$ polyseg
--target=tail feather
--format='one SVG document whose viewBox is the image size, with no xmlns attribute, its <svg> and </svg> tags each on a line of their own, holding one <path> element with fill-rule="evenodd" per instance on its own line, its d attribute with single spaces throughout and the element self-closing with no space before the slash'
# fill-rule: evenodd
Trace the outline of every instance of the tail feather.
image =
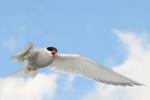
<svg viewBox="0 0 150 100">
<path fill-rule="evenodd" d="M 15 72 L 7 76 L 12 77 L 26 76 L 33 78 L 36 76 L 38 69 L 33 70 L 29 70 L 29 67 L 27 66 L 24 67 L 19 69 Z"/>
</svg>

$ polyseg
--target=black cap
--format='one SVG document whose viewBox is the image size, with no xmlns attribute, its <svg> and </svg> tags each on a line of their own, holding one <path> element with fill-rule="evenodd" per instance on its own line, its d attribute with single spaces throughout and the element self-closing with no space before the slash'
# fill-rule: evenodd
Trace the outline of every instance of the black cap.
<svg viewBox="0 0 150 100">
<path fill-rule="evenodd" d="M 55 50 L 57 53 L 57 49 L 54 47 L 47 47 L 48 52 L 49 51 L 51 51 Z"/>
</svg>

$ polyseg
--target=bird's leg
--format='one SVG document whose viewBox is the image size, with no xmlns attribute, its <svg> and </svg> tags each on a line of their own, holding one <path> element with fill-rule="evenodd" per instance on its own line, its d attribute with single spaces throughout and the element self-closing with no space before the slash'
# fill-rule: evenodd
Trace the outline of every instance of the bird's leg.
<svg viewBox="0 0 150 100">
<path fill-rule="evenodd" d="M 30 67 L 29 66 L 28 71 L 33 71 L 37 69 L 34 67 Z"/>
</svg>

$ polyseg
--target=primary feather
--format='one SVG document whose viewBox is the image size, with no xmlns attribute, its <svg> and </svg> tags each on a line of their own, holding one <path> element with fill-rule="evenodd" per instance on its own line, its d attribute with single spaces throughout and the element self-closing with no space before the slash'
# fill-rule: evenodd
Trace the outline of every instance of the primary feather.
<svg viewBox="0 0 150 100">
<path fill-rule="evenodd" d="M 79 55 L 67 54 L 59 54 L 55 59 L 55 61 L 49 66 L 51 66 L 57 70 L 61 70 L 62 71 L 76 74 L 84 76 L 88 78 L 93 79 L 100 82 L 107 84 L 118 85 L 125 86 L 142 85 L 141 83 L 134 81 L 119 74 L 101 65 L 99 65 L 92 61 L 86 58 Z"/>
</svg>

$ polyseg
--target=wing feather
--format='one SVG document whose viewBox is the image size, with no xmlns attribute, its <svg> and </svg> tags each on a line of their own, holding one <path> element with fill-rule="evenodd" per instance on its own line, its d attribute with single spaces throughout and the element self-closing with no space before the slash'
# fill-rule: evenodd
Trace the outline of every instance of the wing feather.
<svg viewBox="0 0 150 100">
<path fill-rule="evenodd" d="M 55 58 L 55 60 L 50 66 L 57 70 L 58 70 L 62 71 L 76 74 L 84 76 L 88 78 L 93 79 L 99 82 L 101 82 L 106 84 L 117 85 L 124 86 L 128 86 L 139 85 L 137 86 L 144 85 L 140 83 L 125 77 L 101 65 L 99 65 L 89 59 L 79 55 L 71 54 L 61 54 L 59 55 Z"/>
<path fill-rule="evenodd" d="M 11 59 L 17 62 L 21 62 L 28 58 L 33 56 L 37 54 L 38 53 L 36 49 L 37 48 L 33 48 L 33 44 L 31 43 L 27 45 L 25 49 L 24 49 L 20 52 L 16 54 L 16 55 L 11 57 Z"/>
</svg>

